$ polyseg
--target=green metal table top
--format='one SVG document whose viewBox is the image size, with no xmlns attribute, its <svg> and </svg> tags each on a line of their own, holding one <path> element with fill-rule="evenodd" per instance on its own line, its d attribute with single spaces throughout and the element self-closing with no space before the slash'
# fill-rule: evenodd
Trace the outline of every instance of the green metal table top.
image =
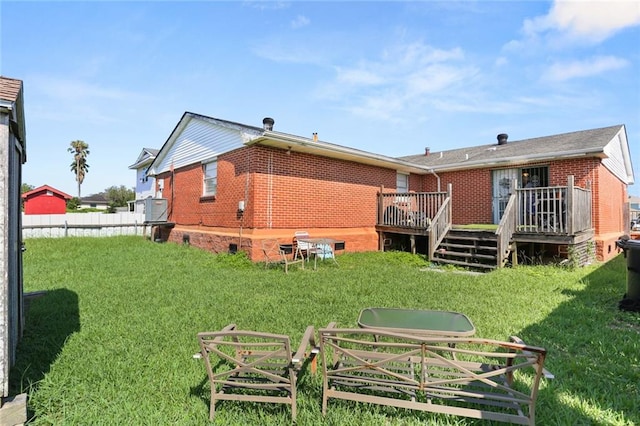
<svg viewBox="0 0 640 426">
<path fill-rule="evenodd" d="M 358 325 L 362 328 L 377 328 L 392 331 L 413 334 L 450 336 L 455 337 L 472 336 L 475 332 L 475 327 L 467 316 L 461 313 L 446 311 L 411 309 L 389 308 L 366 308 L 361 311 L 358 320 Z"/>
</svg>

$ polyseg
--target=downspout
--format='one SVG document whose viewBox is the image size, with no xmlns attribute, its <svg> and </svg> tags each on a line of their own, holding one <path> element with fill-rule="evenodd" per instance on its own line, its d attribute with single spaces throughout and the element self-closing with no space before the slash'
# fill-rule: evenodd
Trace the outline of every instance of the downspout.
<svg viewBox="0 0 640 426">
<path fill-rule="evenodd" d="M 435 176 L 437 180 L 437 192 L 441 192 L 441 183 L 440 178 L 435 172 L 433 169 L 430 169 L 429 172 Z"/>
<path fill-rule="evenodd" d="M 246 204 L 248 204 L 249 181 L 250 175 L 251 159 L 251 155 L 247 156 L 247 171 L 246 178 L 244 195 L 243 199 L 245 204 L 245 208 L 246 210 Z M 244 222 L 245 214 L 245 210 L 239 212 L 240 216 L 239 243 L 238 249 L 241 250 L 242 248 L 242 237 Z"/>
</svg>

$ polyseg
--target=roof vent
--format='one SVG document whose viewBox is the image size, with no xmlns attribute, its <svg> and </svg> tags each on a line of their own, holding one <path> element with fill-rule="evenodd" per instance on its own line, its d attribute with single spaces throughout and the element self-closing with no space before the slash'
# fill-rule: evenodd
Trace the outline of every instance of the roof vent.
<svg viewBox="0 0 640 426">
<path fill-rule="evenodd" d="M 509 134 L 503 133 L 497 135 L 498 145 L 503 145 L 507 143 L 508 135 Z"/>
<path fill-rule="evenodd" d="M 269 117 L 265 117 L 263 120 L 263 126 L 264 130 L 271 131 L 273 130 L 273 126 L 275 122 L 274 119 L 273 119 Z"/>
</svg>

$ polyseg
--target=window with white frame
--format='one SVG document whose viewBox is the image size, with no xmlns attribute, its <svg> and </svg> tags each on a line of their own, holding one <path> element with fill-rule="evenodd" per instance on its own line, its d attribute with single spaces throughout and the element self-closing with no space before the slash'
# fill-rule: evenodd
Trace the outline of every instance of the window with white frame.
<svg viewBox="0 0 640 426">
<path fill-rule="evenodd" d="M 409 190 L 409 175 L 407 174 L 401 173 L 397 173 L 396 192 L 399 193 L 407 193 Z"/>
<path fill-rule="evenodd" d="M 210 162 L 203 164 L 204 179 L 203 184 L 203 196 L 211 196 L 216 195 L 217 187 L 217 160 L 215 160 Z"/>
</svg>

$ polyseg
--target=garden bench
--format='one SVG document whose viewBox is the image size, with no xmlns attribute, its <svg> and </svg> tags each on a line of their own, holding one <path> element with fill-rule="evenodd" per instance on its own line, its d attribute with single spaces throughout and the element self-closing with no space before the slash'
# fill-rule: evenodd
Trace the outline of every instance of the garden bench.
<svg viewBox="0 0 640 426">
<path fill-rule="evenodd" d="M 340 399 L 429 412 L 529 425 L 535 424 L 535 404 L 540 381 L 544 374 L 545 349 L 526 345 L 515 336 L 508 342 L 468 337 L 420 336 L 375 329 L 339 329 L 333 322 L 319 332 L 323 379 L 322 414 L 326 414 L 329 399 Z"/>
</svg>

